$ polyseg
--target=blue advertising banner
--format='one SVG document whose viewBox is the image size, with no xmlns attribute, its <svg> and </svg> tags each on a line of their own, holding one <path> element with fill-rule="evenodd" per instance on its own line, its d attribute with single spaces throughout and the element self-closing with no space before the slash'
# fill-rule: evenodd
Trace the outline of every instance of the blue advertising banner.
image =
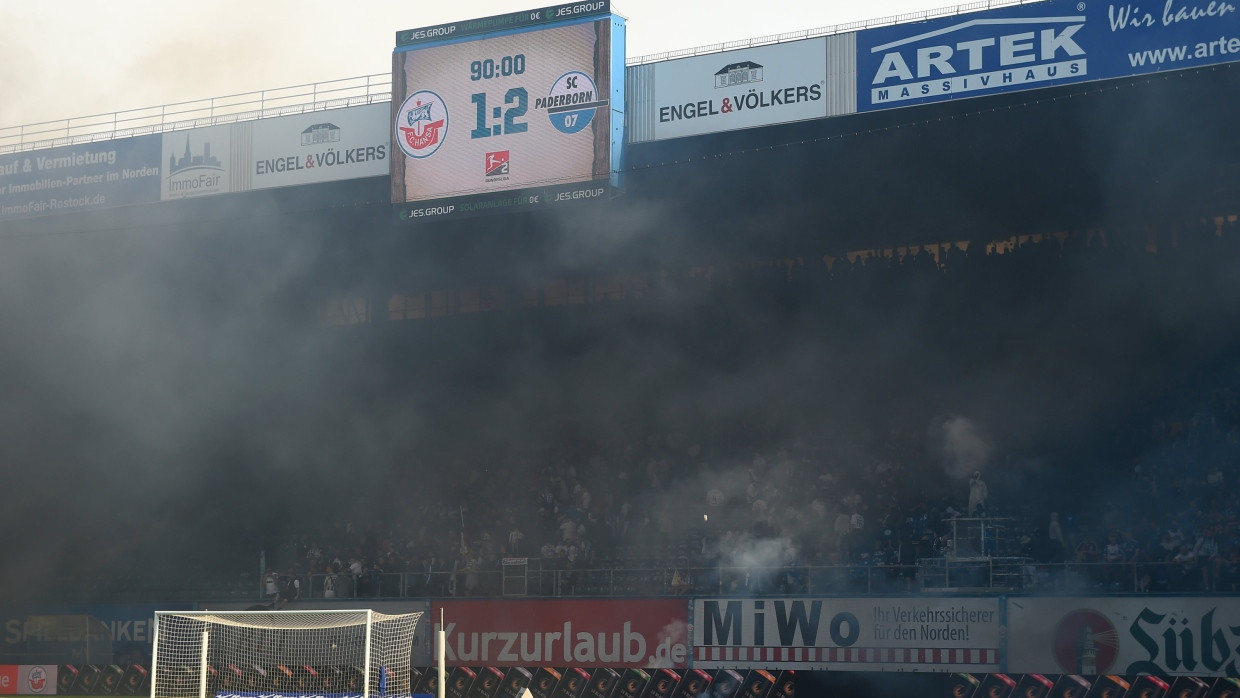
<svg viewBox="0 0 1240 698">
<path fill-rule="evenodd" d="M 1222 0 L 1156 0 L 1146 3 L 1067 0 L 1041 2 L 862 31 L 857 34 L 858 111 L 869 111 L 1071 83 L 1125 77 L 1240 60 L 1240 15 L 1236 4 Z"/>
<path fill-rule="evenodd" d="M 160 168 L 162 139 L 158 134 L 126 139 L 83 144 L 0 156 L 0 220 L 69 213 L 160 201 Z"/>
</svg>

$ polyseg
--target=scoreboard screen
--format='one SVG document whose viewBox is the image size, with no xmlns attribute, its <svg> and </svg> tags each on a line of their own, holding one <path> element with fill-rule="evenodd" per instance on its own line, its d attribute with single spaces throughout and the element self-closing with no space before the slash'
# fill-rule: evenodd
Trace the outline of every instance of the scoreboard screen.
<svg viewBox="0 0 1240 698">
<path fill-rule="evenodd" d="M 399 33 L 393 57 L 392 204 L 420 204 L 453 200 L 453 207 L 408 206 L 404 214 L 416 216 L 463 212 L 472 204 L 503 203 L 504 207 L 545 203 L 543 196 L 555 197 L 554 191 L 584 183 L 608 183 L 622 137 L 616 116 L 623 113 L 623 90 L 612 90 L 613 59 L 624 60 L 622 43 L 617 57 L 614 43 L 617 25 L 603 1 L 562 6 Z M 471 34 L 477 27 L 498 27 L 499 31 Z M 520 198 L 513 192 L 538 191 Z"/>
</svg>

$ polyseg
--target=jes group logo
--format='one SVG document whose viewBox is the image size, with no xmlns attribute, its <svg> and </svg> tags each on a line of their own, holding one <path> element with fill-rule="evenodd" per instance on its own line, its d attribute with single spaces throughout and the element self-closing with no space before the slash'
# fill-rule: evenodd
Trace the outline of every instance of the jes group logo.
<svg viewBox="0 0 1240 698">
<path fill-rule="evenodd" d="M 434 154 L 445 140 L 448 132 L 449 118 L 446 106 L 438 94 L 428 90 L 420 90 L 409 95 L 401 105 L 396 121 L 396 140 L 403 152 L 411 158 L 425 158 Z"/>
</svg>

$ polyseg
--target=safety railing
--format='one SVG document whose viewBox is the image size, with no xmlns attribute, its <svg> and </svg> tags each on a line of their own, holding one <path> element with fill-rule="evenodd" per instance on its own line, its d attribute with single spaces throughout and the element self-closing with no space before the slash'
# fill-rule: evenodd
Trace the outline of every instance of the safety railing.
<svg viewBox="0 0 1240 698">
<path fill-rule="evenodd" d="M 983 569 L 975 581 L 944 588 L 923 578 L 926 566 L 889 564 L 768 567 L 729 567 L 563 568 L 530 567 L 524 597 L 754 596 L 759 595 L 851 595 L 967 592 L 1079 594 L 1240 593 L 1240 572 L 1234 575 L 1214 562 L 1190 565 L 1178 563 L 1040 563 L 1024 560 L 1013 566 L 1014 558 L 993 558 L 993 570 Z M 468 597 L 499 598 L 505 595 L 501 569 L 422 572 L 302 575 L 302 598 L 437 598 Z"/>
<path fill-rule="evenodd" d="M 981 0 L 959 5 L 845 23 L 816 28 L 701 46 L 628 58 L 627 65 L 637 65 L 753 47 L 852 32 L 873 28 L 921 21 L 1008 6 L 1039 3 L 1047 0 Z"/>
<path fill-rule="evenodd" d="M 0 128 L 0 154 L 129 137 L 387 101 L 391 100 L 391 73 L 374 74 L 121 111 Z M 982 0 L 955 6 L 689 48 L 628 58 L 628 66 L 850 32 L 902 23 L 915 22 L 1006 6 L 1039 3 L 1047 0 Z"/>
<path fill-rule="evenodd" d="M 244 93 L 137 109 L 0 128 L 0 153 L 6 153 L 166 132 L 193 128 L 390 101 L 391 97 L 391 73 L 383 73 Z"/>
</svg>

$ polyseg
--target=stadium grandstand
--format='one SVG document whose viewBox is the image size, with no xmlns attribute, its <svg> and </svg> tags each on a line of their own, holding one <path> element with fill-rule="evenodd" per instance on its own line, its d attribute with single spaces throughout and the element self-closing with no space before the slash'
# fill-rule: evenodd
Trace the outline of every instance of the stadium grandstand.
<svg viewBox="0 0 1240 698">
<path fill-rule="evenodd" d="M 792 599 L 965 599 L 962 604 L 1069 598 L 1136 611 L 1172 598 L 1186 627 L 1199 606 L 1240 628 L 1233 598 L 1240 588 L 1240 136 L 1233 124 L 1240 69 L 1228 61 L 1109 75 L 1100 56 L 1094 78 L 879 108 L 855 82 L 852 106 L 827 115 L 669 137 L 641 127 L 637 96 L 672 60 L 628 65 L 625 143 L 598 195 L 554 206 L 440 219 L 401 217 L 385 161 L 382 174 L 52 214 L 0 216 L 0 347 L 9 559 L 0 574 L 10 619 L 123 605 L 230 608 L 267 604 L 297 579 L 296 608 L 438 606 L 546 601 L 689 604 L 699 633 L 714 602 Z M 1162 635 L 1123 615 L 1153 655 L 1098 674 L 1223 677 L 1236 669 L 1203 664 L 1216 647 L 1229 660 L 1234 639 L 1202 640 L 1192 667 L 1158 652 Z M 804 41 L 867 43 L 866 31 L 691 57 L 737 70 L 758 51 L 796 51 Z M 762 668 L 709 655 L 709 631 L 676 670 L 710 672 L 710 681 Z M 1087 667 L 1037 668 L 1013 647 L 974 675 L 1091 675 Z M 825 676 L 826 654 L 802 667 L 841 695 L 874 695 L 871 674 Z M 0 661 L 64 664 L 29 649 L 15 622 Z M 967 14 L 878 29 L 873 44 L 963 21 Z M 146 137 L 176 142 L 172 161 L 211 158 L 181 130 Z M 961 661 L 900 686 L 936 697 Z M 150 647 L 136 640 L 103 664 L 142 662 Z M 987 11 L 1001 19 L 1066 5 L 1053 1 Z M 0 152 L 0 176 L 8 162 L 86 145 Z M 1005 604 L 1005 633 L 1026 616 Z M 389 126 L 379 139 L 398 161 Z"/>
</svg>

